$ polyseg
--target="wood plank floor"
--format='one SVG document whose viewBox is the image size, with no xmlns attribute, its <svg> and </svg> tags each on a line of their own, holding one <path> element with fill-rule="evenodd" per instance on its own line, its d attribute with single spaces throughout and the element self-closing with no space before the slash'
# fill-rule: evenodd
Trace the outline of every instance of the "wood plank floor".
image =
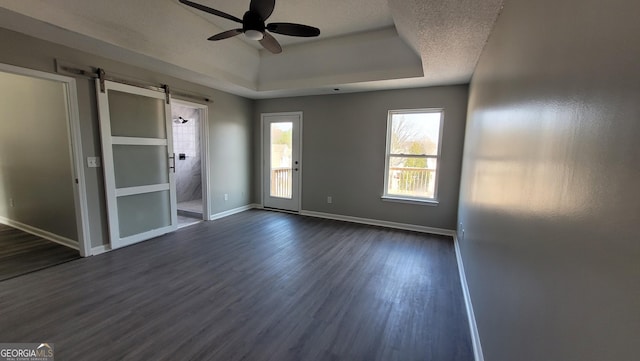
<svg viewBox="0 0 640 361">
<path fill-rule="evenodd" d="M 71 260 L 81 258 L 78 251 L 56 243 L 0 223 L 0 281 L 60 264 Z"/>
<path fill-rule="evenodd" d="M 0 283 L 0 342 L 51 342 L 55 344 L 56 359 L 69 360 L 421 360 L 471 361 L 473 357 L 452 240 L 448 238 L 272 212 L 252 210 L 212 222 L 203 222 L 162 237 L 98 256 L 78 260 Z"/>
</svg>

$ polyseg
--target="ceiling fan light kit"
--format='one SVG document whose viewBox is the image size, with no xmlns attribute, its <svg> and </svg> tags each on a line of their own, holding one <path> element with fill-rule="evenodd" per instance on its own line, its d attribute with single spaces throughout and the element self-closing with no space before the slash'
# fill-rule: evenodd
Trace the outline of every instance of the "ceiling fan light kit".
<svg viewBox="0 0 640 361">
<path fill-rule="evenodd" d="M 209 37 L 208 40 L 213 41 L 217 41 L 236 36 L 243 33 L 247 39 L 258 41 L 264 48 L 272 53 L 277 54 L 282 52 L 282 48 L 278 42 L 269 32 L 290 36 L 303 37 L 316 37 L 320 35 L 320 29 L 311 26 L 293 23 L 273 23 L 265 24 L 265 22 L 271 15 L 275 7 L 275 0 L 251 0 L 250 4 L 250 8 L 244 15 L 242 20 L 234 16 L 198 3 L 187 0 L 179 0 L 181 3 L 207 13 L 214 15 L 242 24 L 242 28 L 229 30 L 223 32 Z"/>
<path fill-rule="evenodd" d="M 256 30 L 246 30 L 244 33 L 245 37 L 251 40 L 253 40 L 258 41 L 263 39 L 264 37 L 264 33 Z"/>
</svg>

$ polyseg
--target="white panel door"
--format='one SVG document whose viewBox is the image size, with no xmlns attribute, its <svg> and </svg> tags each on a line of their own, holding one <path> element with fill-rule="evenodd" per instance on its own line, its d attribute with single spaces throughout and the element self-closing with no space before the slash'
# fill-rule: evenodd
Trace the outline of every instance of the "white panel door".
<svg viewBox="0 0 640 361">
<path fill-rule="evenodd" d="M 272 208 L 299 212 L 301 205 L 300 195 L 301 191 L 301 173 L 302 169 L 301 158 L 301 147 L 302 113 L 292 113 L 262 114 L 263 153 L 263 207 Z"/>
<path fill-rule="evenodd" d="M 171 127 L 171 111 L 164 92 L 150 90 L 114 82 L 105 81 L 104 93 L 96 80 L 101 136 L 106 197 L 108 209 L 110 244 L 112 249 L 122 247 L 177 230 L 176 192 L 173 172 L 175 168 Z"/>
</svg>

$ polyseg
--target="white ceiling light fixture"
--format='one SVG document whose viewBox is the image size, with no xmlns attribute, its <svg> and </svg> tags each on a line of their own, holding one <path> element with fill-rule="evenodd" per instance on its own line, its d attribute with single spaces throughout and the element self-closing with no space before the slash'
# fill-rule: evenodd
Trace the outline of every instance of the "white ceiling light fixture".
<svg viewBox="0 0 640 361">
<path fill-rule="evenodd" d="M 264 34 L 262 32 L 255 30 L 246 30 L 244 33 L 245 37 L 248 39 L 258 41 L 262 40 L 264 38 Z"/>
</svg>

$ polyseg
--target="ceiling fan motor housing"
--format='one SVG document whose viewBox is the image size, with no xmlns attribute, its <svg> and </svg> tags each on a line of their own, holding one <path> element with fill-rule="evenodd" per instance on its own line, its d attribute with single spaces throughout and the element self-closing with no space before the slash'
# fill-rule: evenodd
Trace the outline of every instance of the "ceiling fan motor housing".
<svg viewBox="0 0 640 361">
<path fill-rule="evenodd" d="M 245 13 L 243 17 L 243 32 L 247 32 L 248 30 L 252 30 L 257 31 L 261 33 L 265 33 L 265 24 L 263 19 L 257 13 L 250 10 Z"/>
</svg>

